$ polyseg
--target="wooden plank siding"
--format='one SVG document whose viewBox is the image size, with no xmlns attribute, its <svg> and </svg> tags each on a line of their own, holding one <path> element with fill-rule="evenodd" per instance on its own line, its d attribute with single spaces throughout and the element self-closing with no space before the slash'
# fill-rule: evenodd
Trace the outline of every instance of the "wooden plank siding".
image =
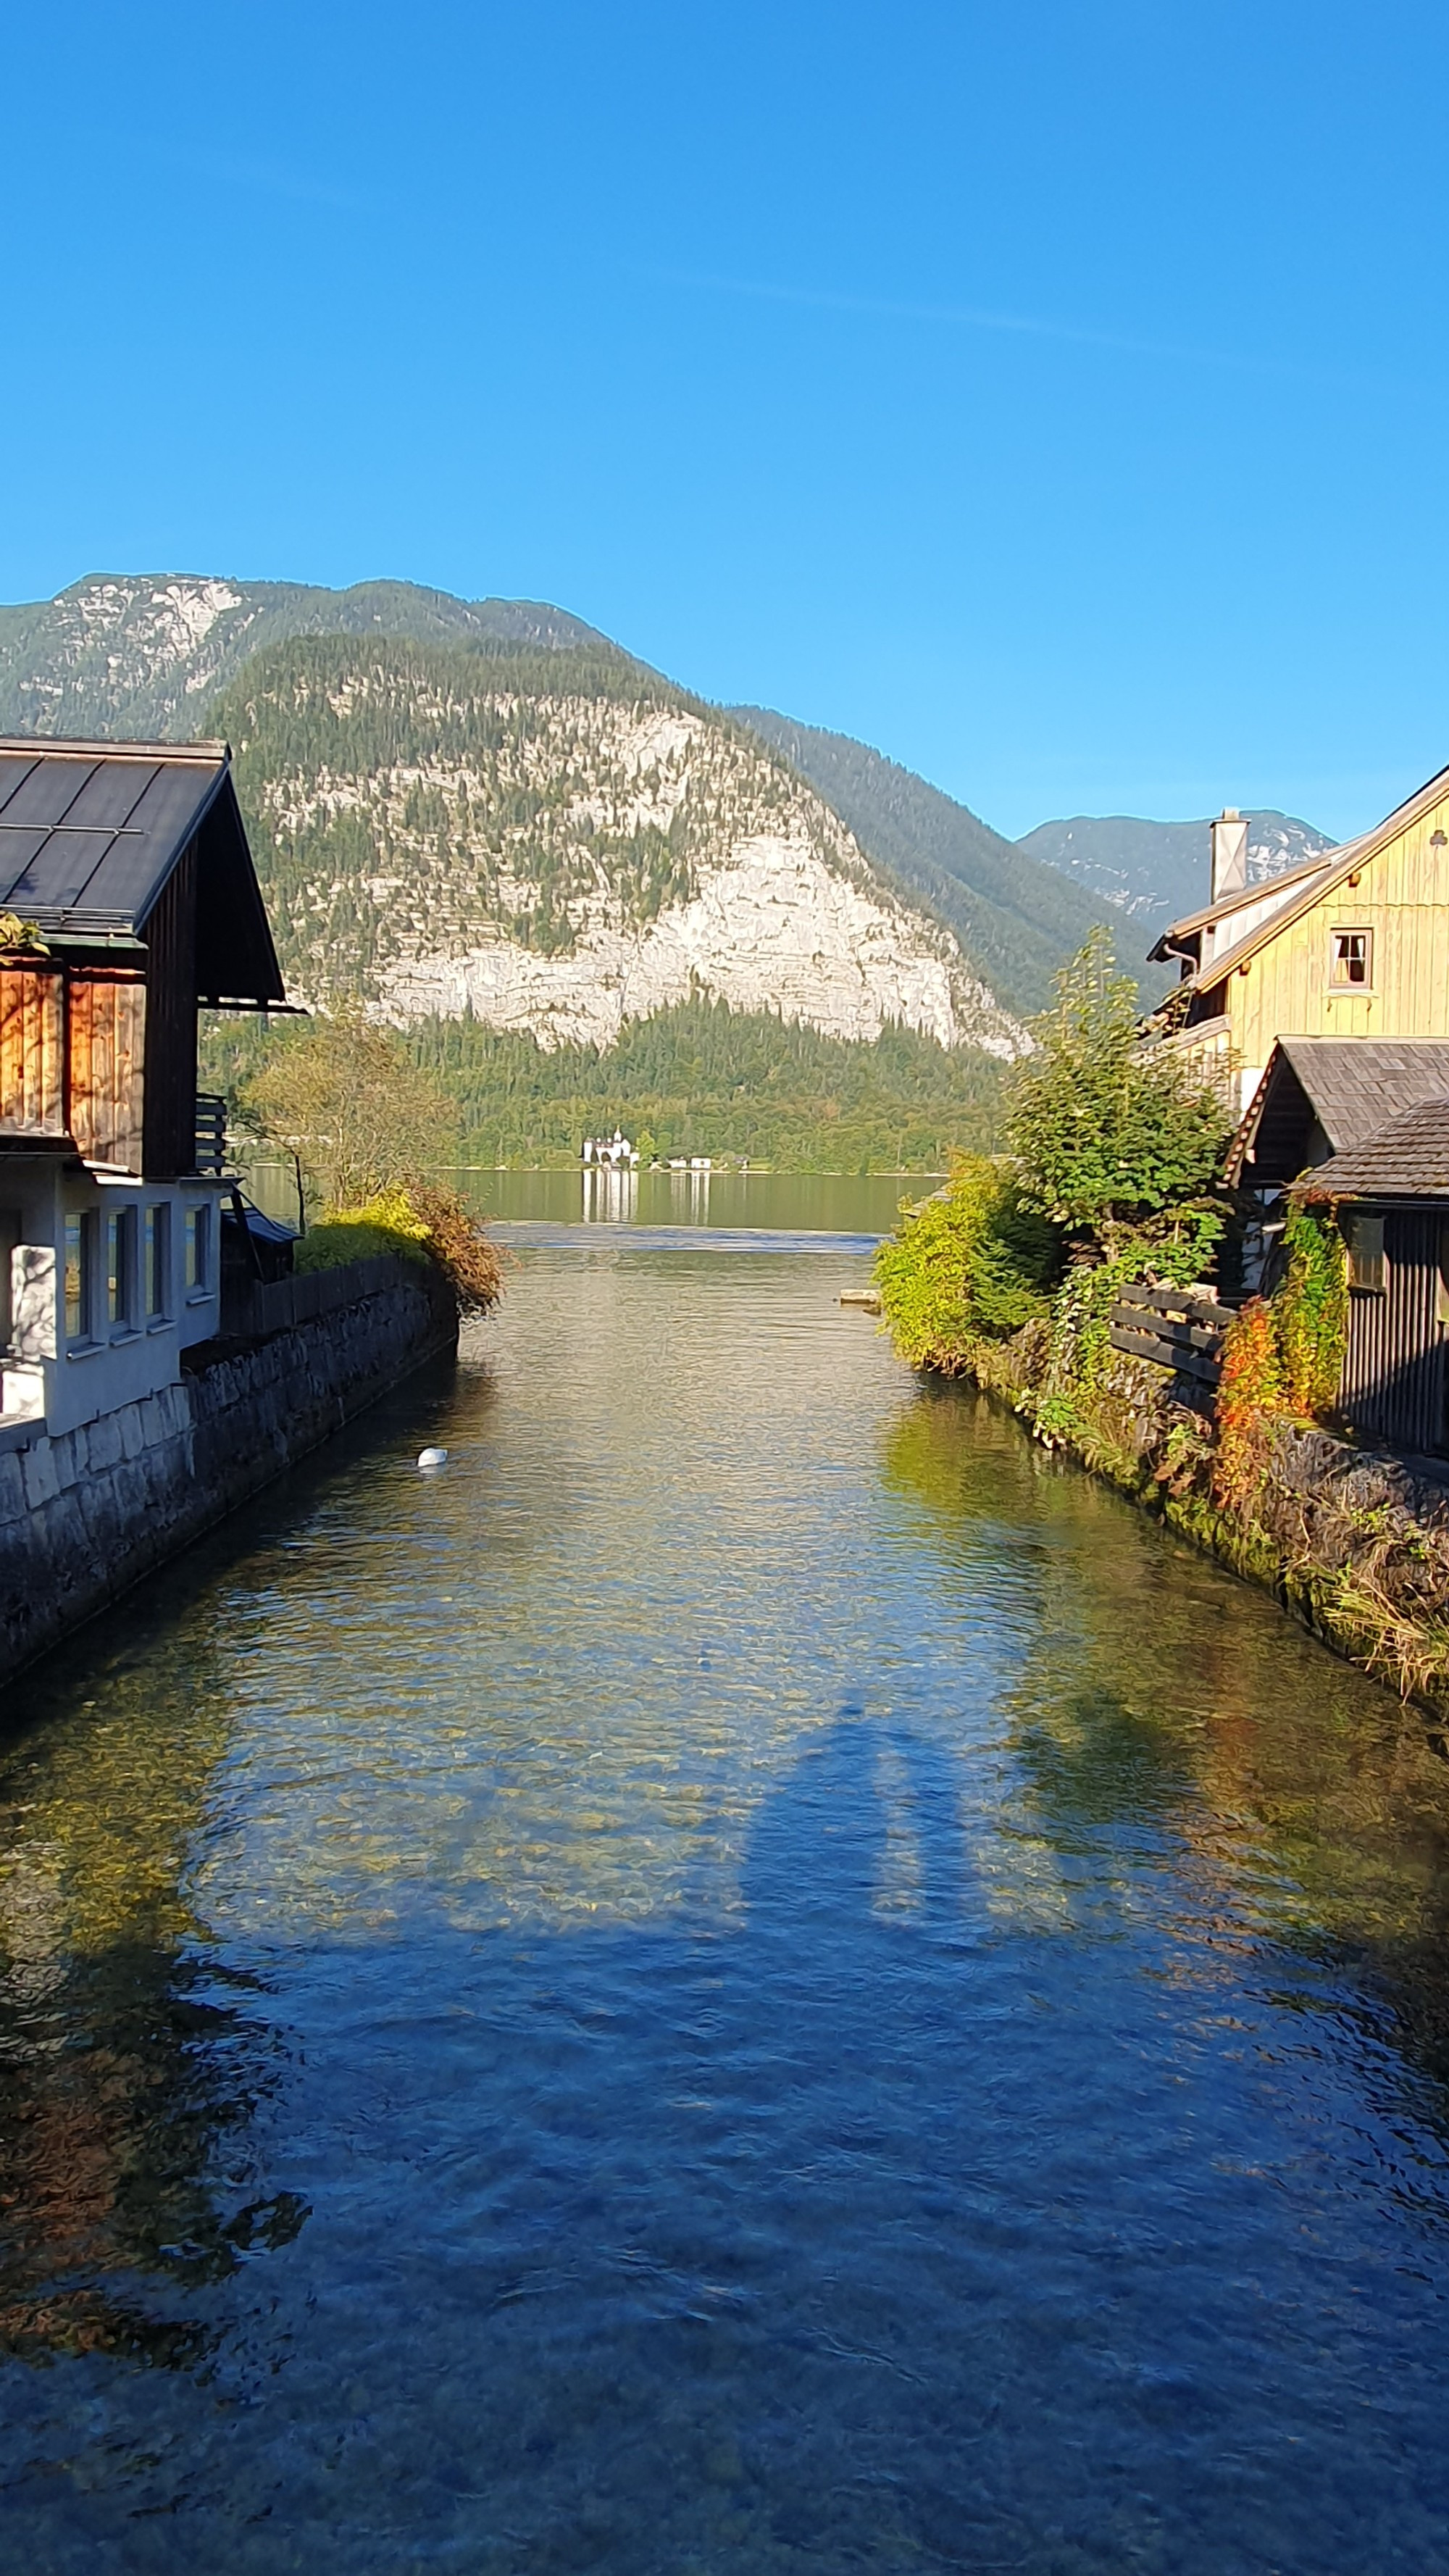
<svg viewBox="0 0 1449 2576">
<path fill-rule="evenodd" d="M 143 1105 L 145 1082 L 146 984 L 139 970 L 85 969 L 71 976 L 69 998 L 69 1129 L 82 1159 L 140 1175 L 143 1171 Z"/>
<path fill-rule="evenodd" d="M 1340 1394 L 1340 1409 L 1355 1431 L 1408 1453 L 1431 1454 L 1445 1450 L 1445 1343 L 1440 1321 L 1442 1261 L 1449 1246 L 1443 1216 L 1400 1210 L 1385 1217 L 1385 1288 L 1380 1292 L 1351 1289 L 1348 1346 Z"/>
<path fill-rule="evenodd" d="M 65 1067 L 65 978 L 59 964 L 6 963 L 0 966 L 0 1137 L 63 1140 L 66 1134 Z"/>
</svg>

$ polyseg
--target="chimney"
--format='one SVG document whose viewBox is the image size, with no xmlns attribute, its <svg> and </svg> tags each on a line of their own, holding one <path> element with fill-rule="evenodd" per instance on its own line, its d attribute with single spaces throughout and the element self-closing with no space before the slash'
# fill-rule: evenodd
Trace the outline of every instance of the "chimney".
<svg viewBox="0 0 1449 2576">
<path fill-rule="evenodd" d="M 1211 900 L 1215 903 L 1246 888 L 1248 821 L 1235 809 L 1224 809 L 1223 815 L 1211 822 Z"/>
</svg>

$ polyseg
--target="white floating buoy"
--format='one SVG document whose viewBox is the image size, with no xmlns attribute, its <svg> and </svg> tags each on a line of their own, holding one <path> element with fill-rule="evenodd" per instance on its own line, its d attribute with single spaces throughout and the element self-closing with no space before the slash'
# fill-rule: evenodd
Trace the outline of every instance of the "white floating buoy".
<svg viewBox="0 0 1449 2576">
<path fill-rule="evenodd" d="M 419 1453 L 416 1463 L 419 1469 L 437 1468 L 447 1463 L 449 1453 L 445 1447 L 426 1447 Z"/>
</svg>

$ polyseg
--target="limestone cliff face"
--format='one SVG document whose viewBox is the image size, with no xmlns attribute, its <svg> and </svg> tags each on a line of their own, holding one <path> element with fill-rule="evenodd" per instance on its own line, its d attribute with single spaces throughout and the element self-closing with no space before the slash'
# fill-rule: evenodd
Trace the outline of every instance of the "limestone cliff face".
<svg viewBox="0 0 1449 2576">
<path fill-rule="evenodd" d="M 326 639 L 260 657 L 220 711 L 238 751 L 238 776 L 294 989 L 324 1006 L 354 992 L 391 1022 L 468 1012 L 496 1027 L 531 1031 L 542 1044 L 611 1040 L 623 1024 L 699 992 L 853 1039 L 873 1039 L 891 1021 L 1007 1058 L 1021 1051 L 1025 1034 L 972 969 L 952 934 L 899 900 L 823 800 L 759 739 L 631 664 L 585 664 L 569 653 L 467 654 Z"/>
</svg>

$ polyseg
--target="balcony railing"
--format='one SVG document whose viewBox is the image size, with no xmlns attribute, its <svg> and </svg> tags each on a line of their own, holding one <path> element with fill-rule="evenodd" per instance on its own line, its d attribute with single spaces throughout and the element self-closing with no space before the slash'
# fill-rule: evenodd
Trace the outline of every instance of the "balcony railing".
<svg viewBox="0 0 1449 2576">
<path fill-rule="evenodd" d="M 221 1178 L 225 1166 L 227 1141 L 226 1124 L 226 1101 L 222 1095 L 198 1094 L 196 1098 L 196 1171 Z"/>
</svg>

